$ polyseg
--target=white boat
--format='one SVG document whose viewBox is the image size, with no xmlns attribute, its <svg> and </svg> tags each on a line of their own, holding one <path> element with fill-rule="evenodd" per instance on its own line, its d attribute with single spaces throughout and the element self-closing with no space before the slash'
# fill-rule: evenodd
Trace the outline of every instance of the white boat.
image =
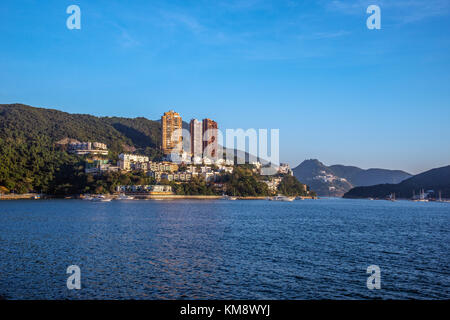
<svg viewBox="0 0 450 320">
<path fill-rule="evenodd" d="M 420 192 L 420 194 L 418 198 L 417 198 L 414 193 L 412 201 L 417 202 L 428 202 L 430 201 L 426 198 L 424 190 L 422 189 Z"/>
<path fill-rule="evenodd" d="M 95 196 L 91 199 L 92 201 L 101 202 L 109 202 L 113 199 L 111 198 L 106 197 L 103 195 L 98 195 L 100 196 Z"/>
<path fill-rule="evenodd" d="M 132 200 L 135 198 L 132 196 L 128 196 L 124 194 L 119 194 L 119 196 L 115 199 L 118 200 Z"/>
<path fill-rule="evenodd" d="M 223 195 L 221 199 L 224 200 L 237 200 L 237 197 L 230 196 L 226 195 Z"/>
<path fill-rule="evenodd" d="M 395 193 L 391 193 L 386 199 L 387 200 L 395 202 L 396 200 Z"/>
<path fill-rule="evenodd" d="M 276 196 L 269 198 L 269 201 L 288 201 L 290 202 L 295 200 L 295 197 L 289 197 L 285 196 L 280 195 Z"/>
</svg>

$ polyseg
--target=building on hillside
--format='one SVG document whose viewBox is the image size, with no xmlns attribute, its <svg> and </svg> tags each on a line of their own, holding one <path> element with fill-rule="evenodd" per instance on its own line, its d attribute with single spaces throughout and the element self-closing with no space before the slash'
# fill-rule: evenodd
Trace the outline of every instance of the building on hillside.
<svg viewBox="0 0 450 320">
<path fill-rule="evenodd" d="M 160 181 L 161 179 L 161 177 L 164 172 L 160 171 L 151 171 L 151 170 L 147 172 L 147 175 L 152 178 L 153 178 L 157 181 Z"/>
<path fill-rule="evenodd" d="M 189 164 L 193 161 L 190 160 L 192 159 L 190 153 L 188 153 L 183 151 L 180 153 L 171 153 L 167 155 L 164 156 L 164 160 L 175 163 L 180 163 Z"/>
<path fill-rule="evenodd" d="M 219 171 L 221 172 L 230 173 L 230 174 L 233 173 L 234 169 L 234 167 L 232 166 L 218 166 Z"/>
<path fill-rule="evenodd" d="M 202 158 L 198 156 L 194 156 L 192 159 L 192 162 L 190 162 L 196 165 L 201 165 L 203 163 L 203 159 Z"/>
<path fill-rule="evenodd" d="M 161 175 L 161 179 L 164 179 L 169 181 L 180 182 L 186 182 L 191 181 L 192 177 L 192 175 L 191 173 L 183 172 L 179 172 L 177 173 L 162 173 Z"/>
<path fill-rule="evenodd" d="M 200 168 L 200 172 L 203 173 L 207 172 L 211 172 L 213 171 L 211 167 L 207 166 L 203 166 L 201 167 Z"/>
<path fill-rule="evenodd" d="M 203 172 L 199 175 L 206 181 L 204 182 L 213 182 L 217 180 L 220 176 L 220 173 L 218 172 Z"/>
<path fill-rule="evenodd" d="M 122 170 L 126 171 L 133 170 L 142 170 L 146 171 L 147 169 L 147 164 L 149 161 L 149 157 L 140 155 L 126 154 L 123 153 L 119 155 L 118 167 Z"/>
<path fill-rule="evenodd" d="M 190 122 L 190 135 L 191 153 L 192 157 L 197 157 L 201 158 L 203 154 L 203 135 L 202 122 L 196 119 L 192 119 Z"/>
<path fill-rule="evenodd" d="M 172 110 L 169 111 L 164 113 L 165 114 L 161 117 L 162 137 L 162 150 L 163 154 L 167 155 L 171 153 L 182 153 L 182 119 L 180 115 Z"/>
<path fill-rule="evenodd" d="M 212 158 L 206 157 L 205 156 L 202 160 L 202 163 L 205 165 L 212 165 L 213 163 L 214 162 L 210 159 Z"/>
<path fill-rule="evenodd" d="M 234 166 L 234 160 L 228 159 L 226 159 L 224 163 L 226 166 Z"/>
<path fill-rule="evenodd" d="M 293 173 L 289 165 L 290 164 L 284 163 L 280 163 L 278 170 L 279 173 L 284 174 L 293 175 Z"/>
<path fill-rule="evenodd" d="M 124 186 L 117 186 L 116 191 L 120 193 L 134 193 L 132 194 L 140 193 L 152 195 L 169 195 L 173 194 L 172 189 L 172 187 L 167 185 L 126 185 Z"/>
<path fill-rule="evenodd" d="M 148 162 L 147 166 L 147 170 L 153 171 L 156 172 L 158 171 L 163 172 L 174 172 L 178 171 L 179 167 L 176 163 L 168 162 Z"/>
<path fill-rule="evenodd" d="M 101 159 L 96 159 L 92 160 L 86 160 L 85 163 L 85 173 L 90 174 L 96 175 L 101 174 L 105 172 L 115 172 L 119 170 L 119 167 L 108 164 L 109 160 Z"/>
<path fill-rule="evenodd" d="M 68 151 L 69 153 L 73 153 L 79 155 L 108 155 L 108 152 L 107 145 L 103 143 L 97 142 L 72 142 L 68 144 Z"/>
<path fill-rule="evenodd" d="M 211 159 L 218 159 L 218 123 L 210 119 L 207 118 L 202 120 L 203 143 L 203 156 Z"/>
<path fill-rule="evenodd" d="M 277 191 L 278 186 L 280 183 L 282 179 L 283 178 L 273 178 L 267 181 L 263 181 L 267 184 L 269 191 L 271 191 L 273 192 Z"/>
</svg>

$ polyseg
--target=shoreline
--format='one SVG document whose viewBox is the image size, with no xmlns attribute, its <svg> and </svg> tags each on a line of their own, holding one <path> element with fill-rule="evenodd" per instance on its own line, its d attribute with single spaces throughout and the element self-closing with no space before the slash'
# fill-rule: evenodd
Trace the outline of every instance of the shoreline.
<svg viewBox="0 0 450 320">
<path fill-rule="evenodd" d="M 135 194 L 126 194 L 134 197 L 133 201 L 134 200 L 222 200 L 224 196 L 218 195 L 175 195 Z M 0 195 L 0 201 L 3 200 L 46 200 L 56 199 L 65 200 L 76 200 L 74 199 L 82 200 L 83 196 L 79 195 L 57 196 L 53 196 L 49 195 L 41 196 L 37 194 L 23 194 L 19 195 L 16 194 L 12 195 Z M 242 197 L 236 196 L 236 200 L 265 200 L 270 196 L 240 196 Z M 298 197 L 304 199 L 317 199 L 317 198 L 305 196 L 306 197 Z M 111 197 L 114 201 L 117 197 L 117 195 L 110 195 L 106 197 Z"/>
</svg>

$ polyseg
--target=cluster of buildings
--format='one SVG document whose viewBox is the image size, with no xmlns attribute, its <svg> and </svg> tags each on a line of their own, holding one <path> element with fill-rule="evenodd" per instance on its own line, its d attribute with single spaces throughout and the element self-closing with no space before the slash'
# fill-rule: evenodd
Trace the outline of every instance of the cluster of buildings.
<svg viewBox="0 0 450 320">
<path fill-rule="evenodd" d="M 182 133 L 183 123 L 180 114 L 170 109 L 161 116 L 162 138 L 161 148 L 165 161 L 150 161 L 149 156 L 125 153 L 119 155 L 117 165 L 111 164 L 109 160 L 99 157 L 99 155 L 105 156 L 109 153 L 106 144 L 97 142 L 78 142 L 69 144 L 68 151 L 78 154 L 94 156 L 86 160 L 85 172 L 96 175 L 106 172 L 125 171 L 142 171 L 157 181 L 165 180 L 177 182 L 189 182 L 195 177 L 203 178 L 207 182 L 217 182 L 223 173 L 232 173 L 234 168 L 234 161 L 225 159 L 218 155 L 218 123 L 205 117 L 202 121 L 193 118 L 189 124 L 190 141 L 189 142 L 190 150 L 183 150 L 183 137 Z M 276 190 L 281 180 L 281 177 L 273 177 L 266 181 L 270 190 Z M 277 170 L 279 174 L 293 174 L 288 164 L 281 163 Z M 155 186 L 121 186 L 123 192 L 127 188 L 139 188 L 147 192 L 160 192 L 149 188 Z M 261 172 L 262 166 L 260 162 L 252 162 L 255 172 Z M 173 156 L 178 157 L 174 163 Z M 127 189 L 127 192 L 136 191 Z"/>
<path fill-rule="evenodd" d="M 278 173 L 288 175 L 293 175 L 293 172 L 290 167 L 289 164 L 285 163 L 280 163 L 279 167 L 278 168 Z"/>
<path fill-rule="evenodd" d="M 216 121 L 206 118 L 201 121 L 196 119 L 192 119 L 189 124 L 190 141 L 189 142 L 190 150 L 188 151 L 183 149 L 182 120 L 180 114 L 172 110 L 164 113 L 161 118 L 162 134 L 162 142 L 161 149 L 164 155 L 167 160 L 176 160 L 172 157 L 176 157 L 178 161 L 185 163 L 204 164 L 211 164 L 216 162 L 214 160 L 223 158 L 218 154 L 218 125 Z"/>
<path fill-rule="evenodd" d="M 122 171 L 132 171 L 137 170 L 144 171 L 149 176 L 156 179 L 156 181 L 165 180 L 179 182 L 187 182 L 196 176 L 204 178 L 207 181 L 216 181 L 221 174 L 225 172 L 230 173 L 233 171 L 233 166 L 229 166 L 224 164 L 220 164 L 212 166 L 210 165 L 198 165 L 188 164 L 181 167 L 177 164 L 169 161 L 154 162 L 149 160 L 147 156 L 128 154 L 119 154 L 118 169 Z"/>
<path fill-rule="evenodd" d="M 87 173 L 95 175 L 100 174 L 104 172 L 115 172 L 119 171 L 119 167 L 111 164 L 108 159 L 94 158 L 90 159 L 86 159 L 85 162 L 85 173 Z"/>
<path fill-rule="evenodd" d="M 141 170 L 145 172 L 150 171 L 173 172 L 178 171 L 178 165 L 175 163 L 167 161 L 157 162 L 150 161 L 149 157 L 141 155 L 129 154 L 123 153 L 119 155 L 118 166 L 120 170 L 125 171 Z"/>
<path fill-rule="evenodd" d="M 344 178 L 341 178 L 333 175 L 333 174 L 328 173 L 325 171 L 321 171 L 318 173 L 320 174 L 313 177 L 314 180 L 318 180 L 325 183 L 331 183 L 335 181 L 347 182 L 348 181 Z"/>
<path fill-rule="evenodd" d="M 269 190 L 273 192 L 275 192 L 277 190 L 278 186 L 280 183 L 282 179 L 281 177 L 277 177 L 264 181 L 267 185 Z"/>
</svg>

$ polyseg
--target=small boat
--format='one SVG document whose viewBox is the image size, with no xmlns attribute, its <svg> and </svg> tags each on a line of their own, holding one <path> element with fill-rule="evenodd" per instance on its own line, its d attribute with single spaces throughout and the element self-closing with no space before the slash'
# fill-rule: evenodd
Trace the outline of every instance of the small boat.
<svg viewBox="0 0 450 320">
<path fill-rule="evenodd" d="M 389 196 L 385 199 L 393 202 L 394 202 L 396 201 L 395 194 L 396 193 L 391 193 L 390 196 Z"/>
<path fill-rule="evenodd" d="M 225 195 L 223 195 L 221 199 L 224 200 L 237 200 L 237 197 Z"/>
<path fill-rule="evenodd" d="M 118 200 L 132 200 L 135 198 L 132 196 L 128 196 L 124 194 L 119 194 L 119 196 L 115 199 Z"/>
<path fill-rule="evenodd" d="M 95 196 L 91 199 L 92 201 L 101 202 L 109 202 L 113 199 L 111 198 L 106 197 L 103 195 L 99 195 L 101 196 Z"/>
<path fill-rule="evenodd" d="M 269 201 L 288 201 L 290 202 L 295 200 L 295 197 L 289 197 L 285 196 L 280 195 L 276 196 L 269 198 Z"/>
<path fill-rule="evenodd" d="M 426 198 L 424 190 L 422 189 L 420 192 L 420 194 L 418 198 L 414 195 L 413 194 L 413 198 L 412 201 L 417 202 L 428 202 L 430 201 Z"/>
</svg>

